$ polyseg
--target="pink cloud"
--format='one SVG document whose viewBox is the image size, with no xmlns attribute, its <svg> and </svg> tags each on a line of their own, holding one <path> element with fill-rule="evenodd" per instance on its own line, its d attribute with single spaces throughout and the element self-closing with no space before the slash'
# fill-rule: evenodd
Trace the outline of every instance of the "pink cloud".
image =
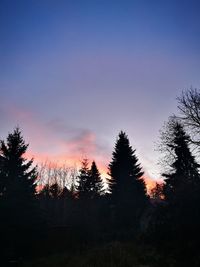
<svg viewBox="0 0 200 267">
<path fill-rule="evenodd" d="M 22 133 L 24 137 L 26 142 L 30 143 L 26 156 L 29 158 L 34 158 L 35 162 L 41 163 L 47 160 L 59 163 L 61 164 L 66 163 L 70 165 L 80 165 L 81 160 L 86 157 L 92 160 L 96 160 L 98 165 L 106 166 L 106 159 L 108 159 L 108 152 L 105 150 L 98 144 L 95 133 L 88 129 L 84 129 L 74 128 L 63 124 L 65 123 L 58 119 L 47 122 L 42 122 L 42 120 L 37 118 L 34 113 L 33 113 L 28 110 L 23 109 L 13 105 L 13 106 L 7 109 L 7 114 L 8 120 L 14 123 L 14 127 L 18 125 L 22 130 Z M 10 128 L 9 131 L 13 131 Z"/>
<path fill-rule="evenodd" d="M 108 177 L 107 172 L 108 172 L 107 167 L 110 160 L 110 154 L 105 148 L 101 146 L 97 140 L 95 133 L 87 129 L 77 129 L 66 125 L 59 119 L 52 120 L 46 123 L 39 119 L 30 111 L 14 106 L 12 106 L 7 113 L 8 118 L 12 121 L 17 122 L 15 125 L 19 125 L 22 129 L 26 142 L 31 143 L 25 156 L 29 159 L 34 158 L 35 163 L 42 163 L 49 161 L 59 164 L 66 164 L 69 166 L 75 166 L 80 167 L 82 159 L 87 157 L 90 161 L 95 160 L 100 171 L 103 177 Z M 144 178 L 148 192 L 155 186 L 156 182 L 147 174 Z"/>
</svg>

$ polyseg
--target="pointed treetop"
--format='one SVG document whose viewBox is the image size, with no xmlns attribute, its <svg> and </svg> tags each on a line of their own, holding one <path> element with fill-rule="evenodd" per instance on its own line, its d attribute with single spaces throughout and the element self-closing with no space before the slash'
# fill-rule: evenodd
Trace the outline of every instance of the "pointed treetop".
<svg viewBox="0 0 200 267">
<path fill-rule="evenodd" d="M 96 161 L 93 161 L 91 166 L 90 173 L 91 186 L 92 196 L 93 194 L 92 198 L 97 197 L 103 194 L 104 192 L 104 184 L 99 171 L 95 162 Z"/>
<path fill-rule="evenodd" d="M 130 145 L 128 137 L 126 133 L 122 131 L 121 131 L 118 136 L 113 153 L 112 154 L 112 160 L 108 166 L 110 178 L 108 181 L 109 189 L 111 193 L 117 192 L 121 192 L 121 194 L 123 190 L 128 190 L 135 185 L 135 187 L 141 188 L 138 190 L 144 191 L 145 195 L 146 191 L 144 183 L 142 179 L 141 179 L 144 173 L 143 172 L 141 167 L 135 154 L 135 152 Z"/>
</svg>

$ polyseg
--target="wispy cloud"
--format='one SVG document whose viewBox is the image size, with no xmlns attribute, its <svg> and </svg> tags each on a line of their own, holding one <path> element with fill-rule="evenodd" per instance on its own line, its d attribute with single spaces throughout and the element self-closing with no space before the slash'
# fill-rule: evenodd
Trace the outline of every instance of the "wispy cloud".
<svg viewBox="0 0 200 267">
<path fill-rule="evenodd" d="M 75 166 L 79 167 L 83 158 L 88 158 L 90 161 L 95 160 L 104 178 L 108 176 L 107 171 L 108 173 L 107 167 L 110 160 L 111 153 L 99 139 L 98 141 L 95 133 L 89 129 L 75 128 L 67 124 L 59 118 L 54 119 L 49 121 L 45 121 L 37 117 L 34 113 L 29 110 L 12 105 L 11 107 L 7 107 L 3 109 L 6 119 L 13 123 L 13 126 L 20 126 L 26 141 L 30 144 L 26 156 L 28 158 L 34 158 L 35 163 L 43 163 L 47 161 L 53 162 L 57 164 L 66 164 L 69 166 Z M 147 190 L 149 191 L 154 187 L 156 182 L 150 176 L 145 170 L 146 175 L 143 177 L 147 186 Z M 12 132 L 12 128 L 7 130 Z"/>
<path fill-rule="evenodd" d="M 13 106 L 4 108 L 4 112 L 6 115 L 6 119 L 13 123 L 13 126 L 19 126 L 22 130 L 26 140 L 30 145 L 27 154 L 28 157 L 33 157 L 37 162 L 41 162 L 47 160 L 54 161 L 58 163 L 68 163 L 69 165 L 76 164 L 80 164 L 81 159 L 86 157 L 92 160 L 96 160 L 98 165 L 105 166 L 108 159 L 108 152 L 104 146 L 99 143 L 99 139 L 97 142 L 96 134 L 92 131 L 88 129 L 75 128 L 69 125 L 67 125 L 59 118 L 52 120 L 46 122 L 39 118 L 31 111 L 23 108 L 12 105 Z M 12 128 L 7 130 L 12 132 Z"/>
</svg>

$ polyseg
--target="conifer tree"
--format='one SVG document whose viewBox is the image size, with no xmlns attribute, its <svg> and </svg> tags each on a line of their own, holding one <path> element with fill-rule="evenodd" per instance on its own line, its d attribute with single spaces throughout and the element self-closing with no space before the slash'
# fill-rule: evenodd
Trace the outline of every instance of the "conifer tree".
<svg viewBox="0 0 200 267">
<path fill-rule="evenodd" d="M 200 176 L 198 170 L 200 166 L 196 161 L 190 150 L 190 138 L 186 133 L 182 125 L 179 121 L 174 120 L 170 122 L 171 131 L 170 142 L 167 143 L 169 153 L 169 148 L 174 156 L 174 161 L 170 164 L 171 169 L 168 173 L 163 175 L 166 178 L 163 190 L 165 201 L 165 205 L 157 210 L 156 229 L 154 236 L 157 236 L 159 246 L 164 250 L 168 247 L 172 248 L 171 252 L 174 257 L 184 262 L 186 258 L 184 256 L 195 251 L 198 245 L 200 236 L 199 226 L 200 220 Z"/>
<path fill-rule="evenodd" d="M 24 158 L 24 155 L 28 147 L 28 146 L 24 141 L 19 128 L 16 128 L 13 133 L 8 135 L 6 144 L 3 140 L 0 144 L 0 148 L 2 159 L 1 169 L 0 176 L 0 180 L 3 181 L 3 189 L 1 193 L 1 198 L 7 205 L 11 205 L 10 208 L 11 208 L 13 204 L 13 210 L 10 210 L 10 216 L 13 211 L 13 213 L 20 212 L 20 214 L 16 215 L 16 220 L 19 215 L 24 216 L 23 221 L 29 220 L 29 219 L 26 213 L 32 213 L 31 209 L 34 205 L 35 199 L 35 189 L 36 185 L 35 183 L 37 176 L 36 167 L 31 167 L 33 163 L 33 159 L 28 161 Z"/>
<path fill-rule="evenodd" d="M 0 220 L 3 239 L 5 243 L 5 251 L 6 249 L 6 241 L 11 247 L 7 250 L 14 252 L 22 246 L 29 240 L 30 243 L 34 235 L 33 230 L 40 223 L 35 194 L 35 183 L 37 175 L 36 167 L 32 167 L 33 160 L 25 160 L 24 155 L 28 147 L 23 138 L 19 129 L 20 128 L 16 128 L 13 133 L 9 134 L 6 142 L 2 141 L 0 143 L 1 162 L 0 177 L 1 184 L 0 203 L 1 216 Z"/>
<path fill-rule="evenodd" d="M 198 169 L 200 166 L 196 161 L 190 150 L 189 146 L 190 138 L 185 132 L 183 126 L 178 122 L 174 122 L 173 131 L 173 137 L 172 142 L 167 145 L 173 151 L 175 155 L 175 159 L 171 166 L 172 171 L 170 173 L 162 175 L 166 178 L 166 183 L 164 187 L 164 193 L 167 201 L 175 201 L 179 198 L 183 197 L 185 198 L 188 194 L 189 190 L 196 190 L 199 186 L 200 181 L 200 177 Z"/>
<path fill-rule="evenodd" d="M 78 193 L 79 199 L 86 199 L 90 198 L 91 194 L 91 186 L 89 170 L 88 163 L 88 159 L 83 159 L 81 169 L 80 167 L 79 173 L 80 173 L 78 177 L 77 178 L 77 183 L 76 189 Z"/>
<path fill-rule="evenodd" d="M 104 186 L 103 181 L 101 177 L 100 173 L 96 165 L 95 161 L 93 161 L 91 167 L 90 171 L 89 172 L 91 184 L 92 197 L 94 198 L 102 195 L 104 191 Z"/>
<path fill-rule="evenodd" d="M 89 170 L 88 164 L 88 160 L 86 159 L 85 158 L 82 162 L 82 166 L 79 172 L 80 172 L 80 175 L 78 177 L 78 184 L 76 189 L 77 189 L 79 196 L 79 198 L 90 199 L 92 199 L 102 194 L 104 190 L 103 189 L 104 186 L 102 181 L 101 176 L 95 162 L 93 161 L 90 169 Z"/>
<path fill-rule="evenodd" d="M 111 195 L 111 201 L 115 208 L 116 218 L 121 224 L 128 225 L 133 225 L 133 223 L 138 223 L 141 215 L 147 202 L 146 189 L 144 182 L 142 179 L 143 172 L 141 167 L 135 154 L 135 150 L 133 150 L 129 143 L 129 140 L 125 132 L 120 131 L 113 154 L 111 163 L 109 165 L 109 171 L 110 179 L 108 179 L 108 184 Z"/>
</svg>

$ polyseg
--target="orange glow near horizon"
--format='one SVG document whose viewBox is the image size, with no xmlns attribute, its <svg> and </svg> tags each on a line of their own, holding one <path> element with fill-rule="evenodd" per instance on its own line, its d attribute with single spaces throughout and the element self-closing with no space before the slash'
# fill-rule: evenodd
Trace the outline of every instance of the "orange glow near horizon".
<svg viewBox="0 0 200 267">
<path fill-rule="evenodd" d="M 51 156 L 51 157 L 45 154 L 33 153 L 26 152 L 25 154 L 25 158 L 30 159 L 34 158 L 35 163 L 41 165 L 39 164 L 49 163 L 59 167 L 65 166 L 72 167 L 79 169 L 81 166 L 81 161 L 82 161 L 84 157 L 81 158 L 76 156 L 77 155 L 71 156 L 66 155 Z M 109 178 L 107 166 L 102 160 L 98 160 L 96 163 L 104 181 L 108 178 Z M 148 195 L 155 186 L 157 181 L 156 181 L 149 177 L 145 175 L 143 177 L 146 187 Z M 92 160 L 88 159 L 90 165 Z"/>
<path fill-rule="evenodd" d="M 30 142 L 30 146 L 28 150 L 25 154 L 25 158 L 29 159 L 33 158 L 35 163 L 39 165 L 46 163 L 50 163 L 58 167 L 66 166 L 79 169 L 81 165 L 81 161 L 85 158 L 88 158 L 90 163 L 93 159 L 95 161 L 104 181 L 109 178 L 107 166 L 110 159 L 108 152 L 101 143 L 97 139 L 96 135 L 93 131 L 86 129 L 71 128 L 62 123 L 60 120 L 53 120 L 46 124 L 43 123 L 36 118 L 33 113 L 16 106 L 12 106 L 9 114 L 10 118 L 17 118 L 24 122 L 25 126 L 25 135 L 29 137 L 28 142 Z M 152 189 L 156 185 L 156 181 L 146 174 L 143 179 L 144 179 L 148 194 Z"/>
<path fill-rule="evenodd" d="M 149 195 L 151 191 L 156 185 L 156 181 L 151 178 L 147 176 L 143 176 L 143 180 L 144 179 L 147 191 L 147 192 Z"/>
</svg>

